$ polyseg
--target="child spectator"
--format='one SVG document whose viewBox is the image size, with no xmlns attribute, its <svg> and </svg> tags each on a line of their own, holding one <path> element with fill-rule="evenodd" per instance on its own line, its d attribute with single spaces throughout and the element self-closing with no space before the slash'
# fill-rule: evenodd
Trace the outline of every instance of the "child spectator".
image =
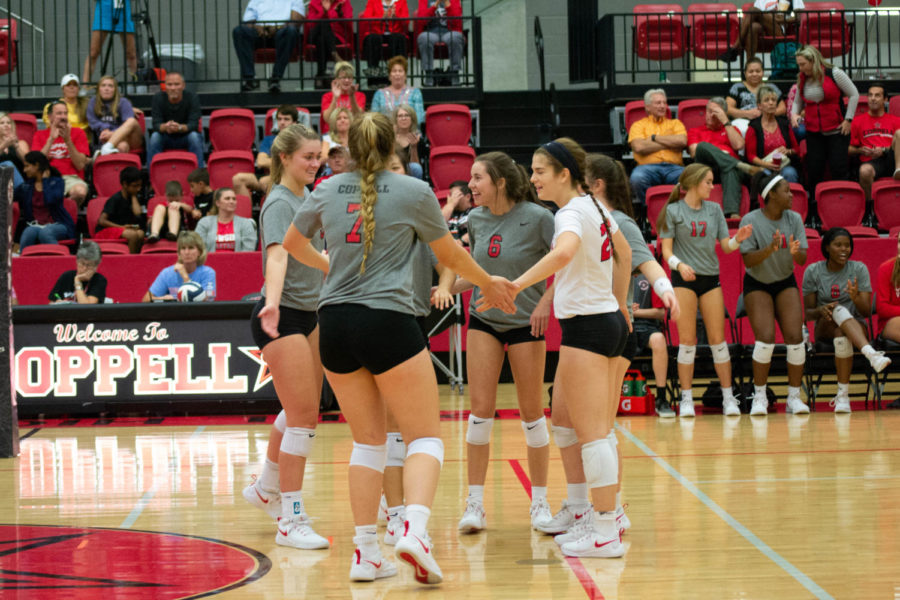
<svg viewBox="0 0 900 600">
<path fill-rule="evenodd" d="M 166 205 L 160 204 L 155 207 L 151 220 L 150 234 L 147 242 L 155 242 L 159 240 L 162 226 L 167 223 L 168 230 L 165 235 L 168 240 L 175 241 L 182 226 L 187 226 L 187 216 L 191 214 L 192 207 L 183 201 L 183 190 L 181 184 L 176 181 L 166 182 L 165 193 L 167 201 Z"/>
<path fill-rule="evenodd" d="M 666 338 L 662 331 L 662 322 L 665 318 L 665 309 L 660 299 L 654 292 L 651 286 L 643 274 L 638 273 L 634 278 L 634 288 L 633 309 L 634 319 L 633 326 L 637 339 L 637 355 L 643 354 L 645 349 L 649 347 L 652 354 L 652 365 L 656 388 L 656 412 L 659 417 L 674 418 L 675 414 L 667 397 L 667 380 L 668 352 Z"/>
<path fill-rule="evenodd" d="M 208 169 L 204 168 L 198 168 L 191 172 L 187 178 L 191 194 L 194 200 L 194 208 L 190 213 L 192 220 L 197 221 L 208 214 L 213 206 L 214 192 L 210 185 L 210 179 Z"/>
<path fill-rule="evenodd" d="M 468 232 L 467 225 L 468 215 L 473 207 L 471 202 L 472 196 L 467 183 L 464 181 L 455 181 L 450 184 L 449 194 L 445 203 L 442 209 L 442 213 L 450 231 L 454 238 L 464 246 L 468 246 Z"/>
<path fill-rule="evenodd" d="M 121 190 L 107 200 L 97 222 L 94 239 L 105 239 L 110 240 L 123 238 L 127 241 L 130 253 L 135 254 L 139 252 L 143 242 L 144 234 L 140 224 L 140 218 L 142 214 L 142 208 L 138 197 L 142 187 L 143 175 L 137 167 L 130 166 L 123 168 L 119 175 Z"/>
</svg>

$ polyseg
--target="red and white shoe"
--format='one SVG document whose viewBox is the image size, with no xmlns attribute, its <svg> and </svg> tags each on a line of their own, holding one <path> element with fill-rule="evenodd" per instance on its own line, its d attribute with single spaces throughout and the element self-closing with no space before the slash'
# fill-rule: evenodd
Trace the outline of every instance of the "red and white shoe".
<svg viewBox="0 0 900 600">
<path fill-rule="evenodd" d="M 413 567 L 416 581 L 423 584 L 436 584 L 441 583 L 443 578 L 441 570 L 433 555 L 433 545 L 427 534 L 424 538 L 409 532 L 408 520 L 405 525 L 405 533 L 395 545 L 395 555 L 401 560 Z"/>
<path fill-rule="evenodd" d="M 561 550 L 565 556 L 595 558 L 618 558 L 624 556 L 625 549 L 617 533 L 608 538 L 600 535 L 596 528 L 592 527 L 587 534 L 577 540 L 566 543 L 561 546 Z"/>
<path fill-rule="evenodd" d="M 620 506 L 620 507 L 616 509 L 616 527 L 620 536 L 624 534 L 627 530 L 631 528 L 631 524 L 630 520 L 625 512 L 624 506 Z"/>
<path fill-rule="evenodd" d="M 367 556 L 363 556 L 361 549 L 357 547 L 352 558 L 350 572 L 350 581 L 368 581 L 395 576 L 398 572 L 396 566 L 383 558 L 379 551 L 377 555 Z"/>
<path fill-rule="evenodd" d="M 247 502 L 263 511 L 276 520 L 280 517 L 282 513 L 281 496 L 279 491 L 272 492 L 263 489 L 257 476 L 253 474 L 251 483 L 243 489 L 242 495 Z"/>
<path fill-rule="evenodd" d="M 394 514 L 389 514 L 387 518 L 387 525 L 383 541 L 385 545 L 394 546 L 403 535 L 405 528 L 405 509 L 401 508 Z"/>
</svg>

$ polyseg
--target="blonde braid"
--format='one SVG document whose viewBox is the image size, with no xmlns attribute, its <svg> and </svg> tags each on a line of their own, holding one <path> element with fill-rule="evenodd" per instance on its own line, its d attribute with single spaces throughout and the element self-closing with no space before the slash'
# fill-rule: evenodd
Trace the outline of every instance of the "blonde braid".
<svg viewBox="0 0 900 600">
<path fill-rule="evenodd" d="M 366 260 L 373 245 L 376 224 L 375 220 L 374 211 L 377 195 L 375 184 L 376 180 L 376 166 L 370 155 L 361 169 L 361 189 L 360 214 L 363 220 L 363 258 L 360 267 L 360 276 L 365 273 Z"/>
</svg>

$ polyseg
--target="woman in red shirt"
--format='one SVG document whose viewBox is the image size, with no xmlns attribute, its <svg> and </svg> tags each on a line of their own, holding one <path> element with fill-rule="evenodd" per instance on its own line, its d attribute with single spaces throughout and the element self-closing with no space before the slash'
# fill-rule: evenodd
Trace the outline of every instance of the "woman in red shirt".
<svg viewBox="0 0 900 600">
<path fill-rule="evenodd" d="M 337 45 L 343 45 L 349 43 L 352 38 L 352 25 L 349 21 L 325 23 L 316 21 L 336 19 L 352 19 L 353 15 L 350 0 L 310 0 L 307 12 L 307 19 L 312 25 L 312 29 L 307 31 L 308 38 L 316 47 L 316 53 L 318 66 L 317 77 L 324 77 L 326 73 L 327 62 L 332 59 L 336 62 L 342 60 L 337 53 Z"/>
<path fill-rule="evenodd" d="M 366 7 L 359 17 L 363 19 L 381 19 L 377 21 L 359 21 L 359 32 L 363 42 L 363 55 L 367 62 L 366 77 L 387 77 L 387 72 L 379 67 L 382 57 L 382 46 L 387 45 L 389 52 L 388 57 L 407 55 L 408 11 L 407 2 L 403 0 L 368 0 Z"/>
</svg>

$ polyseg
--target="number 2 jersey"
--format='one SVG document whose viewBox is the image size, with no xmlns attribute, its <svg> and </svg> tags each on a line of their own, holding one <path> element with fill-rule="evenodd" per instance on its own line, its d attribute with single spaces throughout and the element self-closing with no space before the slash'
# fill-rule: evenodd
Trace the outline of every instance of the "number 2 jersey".
<svg viewBox="0 0 900 600">
<path fill-rule="evenodd" d="M 718 204 L 710 201 L 702 201 L 701 207 L 696 210 L 688 206 L 684 199 L 667 205 L 666 210 L 666 230 L 659 232 L 659 238 L 673 238 L 673 254 L 693 269 L 697 275 L 719 275 L 719 264 L 716 252 L 716 241 L 729 237 L 728 226 L 721 208 Z"/>
</svg>

